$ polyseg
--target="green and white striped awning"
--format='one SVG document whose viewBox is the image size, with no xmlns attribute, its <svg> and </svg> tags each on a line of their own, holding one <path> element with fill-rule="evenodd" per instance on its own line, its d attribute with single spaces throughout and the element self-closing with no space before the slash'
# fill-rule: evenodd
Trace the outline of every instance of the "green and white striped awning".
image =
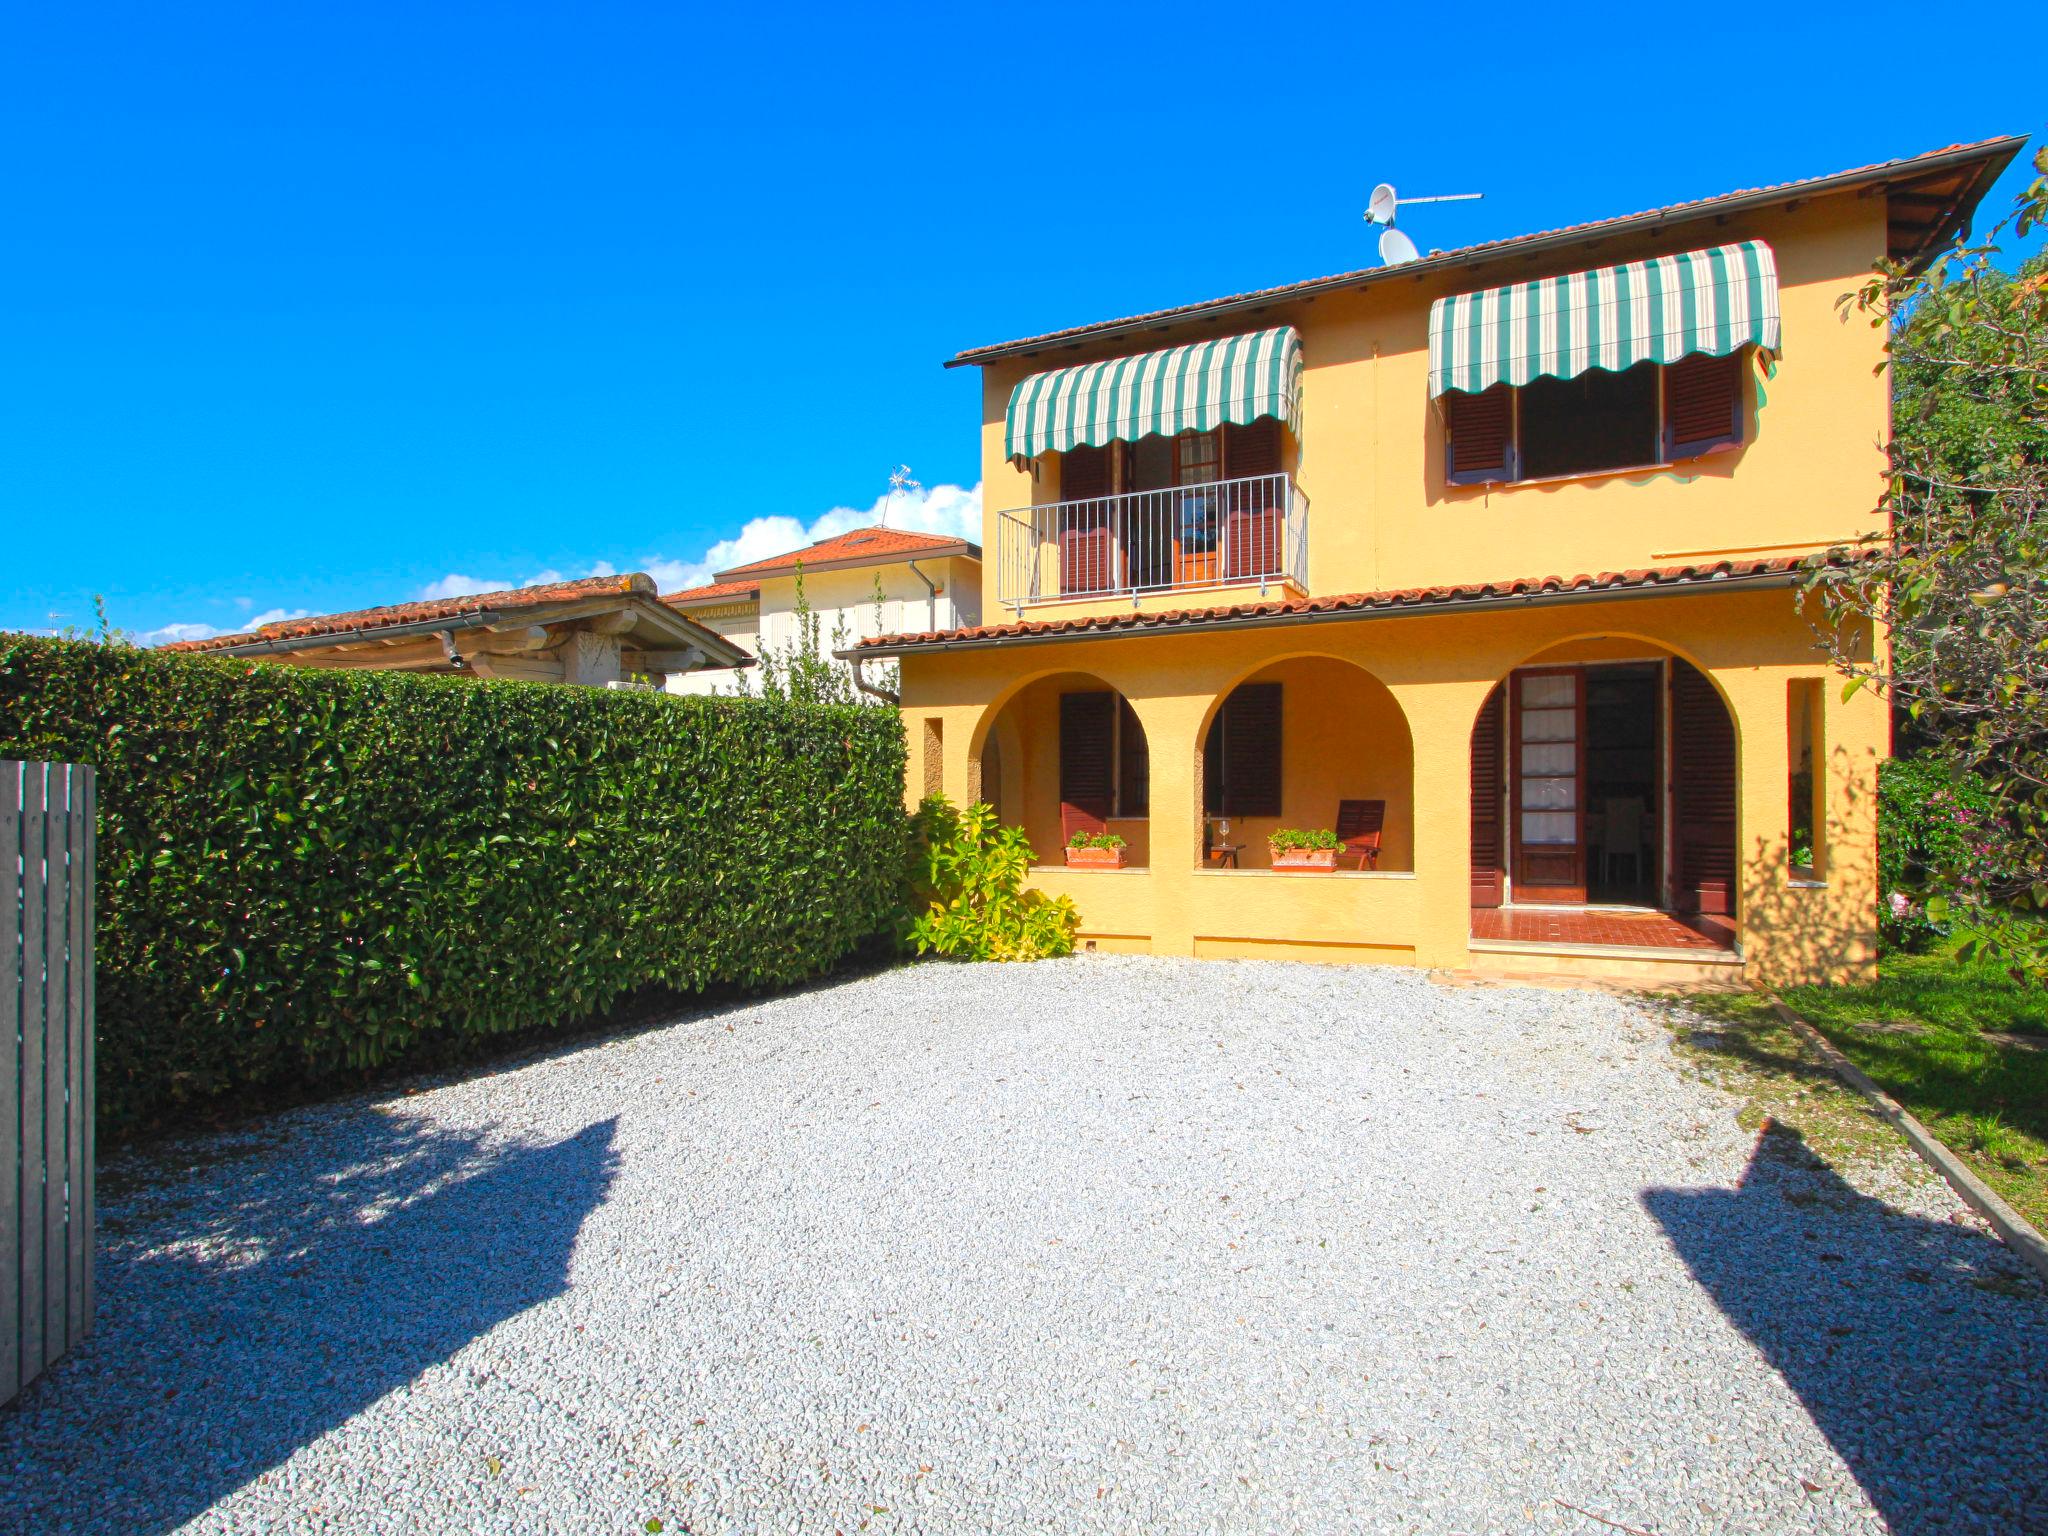
<svg viewBox="0 0 2048 1536">
<path fill-rule="evenodd" d="M 1539 376 L 1570 378 L 1595 368 L 1619 371 L 1644 361 L 1668 363 L 1693 353 L 1724 355 L 1751 344 L 1776 352 L 1780 341 L 1779 297 L 1773 252 L 1763 241 L 1748 241 L 1439 299 L 1431 308 L 1429 330 L 1431 398 L 1453 390 L 1476 393 L 1502 382 L 1520 386 Z"/>
<path fill-rule="evenodd" d="M 1012 392 L 1006 416 L 1006 453 L 1013 461 L 1090 445 L 1241 424 L 1272 415 L 1298 434 L 1302 362 L 1300 336 L 1292 326 L 1272 329 L 1034 374 L 1020 382 Z"/>
</svg>

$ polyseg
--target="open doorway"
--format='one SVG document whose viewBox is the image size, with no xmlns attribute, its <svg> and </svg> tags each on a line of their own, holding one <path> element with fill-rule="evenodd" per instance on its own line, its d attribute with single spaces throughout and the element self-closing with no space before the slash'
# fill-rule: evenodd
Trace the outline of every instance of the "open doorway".
<svg viewBox="0 0 2048 1536">
<path fill-rule="evenodd" d="M 1585 779 L 1588 853 L 1587 898 L 1595 904 L 1655 905 L 1660 887 L 1661 831 L 1659 781 L 1661 668 L 1655 663 L 1587 668 Z"/>
<path fill-rule="evenodd" d="M 1514 899 L 1521 902 L 1657 906 L 1662 885 L 1662 665 L 1655 661 L 1521 668 L 1510 678 Z"/>
</svg>

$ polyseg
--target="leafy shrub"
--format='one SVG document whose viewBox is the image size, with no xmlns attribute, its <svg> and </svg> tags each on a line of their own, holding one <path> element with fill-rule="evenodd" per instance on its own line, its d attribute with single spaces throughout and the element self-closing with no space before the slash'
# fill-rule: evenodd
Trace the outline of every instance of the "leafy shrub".
<svg viewBox="0 0 2048 1536">
<path fill-rule="evenodd" d="M 1991 790 L 1969 775 L 1953 775 L 1947 765 L 1932 759 L 1899 759 L 1882 763 L 1879 778 L 1879 868 L 1881 887 L 1881 936 L 1889 949 L 1918 949 L 1942 933 L 1943 900 L 1928 889 L 1983 887 L 1993 877 L 2005 825 Z"/>
<path fill-rule="evenodd" d="M 1050 898 L 1023 885 L 1034 855 L 1022 828 L 1000 826 L 994 808 L 982 802 L 957 810 L 945 796 L 927 797 L 914 819 L 912 887 L 919 909 L 909 933 L 919 952 L 973 960 L 1030 960 L 1066 955 L 1073 951 L 1079 920 L 1070 897 Z"/>
<path fill-rule="evenodd" d="M 87 762 L 99 768 L 98 951 L 101 1104 L 111 1126 L 263 1085 L 302 1084 L 398 1060 L 425 1044 L 578 1021 L 640 986 L 783 985 L 817 975 L 901 922 L 903 736 L 898 713 L 507 682 L 325 671 L 19 637 L 0 644 L 0 756 Z"/>
<path fill-rule="evenodd" d="M 1106 831 L 1093 833 L 1082 830 L 1074 833 L 1068 840 L 1066 847 L 1077 849 L 1121 849 L 1127 846 L 1126 840 L 1120 835 Z"/>
<path fill-rule="evenodd" d="M 1341 846 L 1335 832 L 1329 829 L 1311 829 L 1305 830 L 1281 828 L 1268 835 L 1269 848 L 1274 852 L 1315 849 L 1334 849 Z"/>
</svg>

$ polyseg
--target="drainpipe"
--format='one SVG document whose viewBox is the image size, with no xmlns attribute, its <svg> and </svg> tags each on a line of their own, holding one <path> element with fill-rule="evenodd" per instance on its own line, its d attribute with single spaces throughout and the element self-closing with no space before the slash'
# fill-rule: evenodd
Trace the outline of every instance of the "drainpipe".
<svg viewBox="0 0 2048 1536">
<path fill-rule="evenodd" d="M 900 694 L 869 683 L 864 675 L 864 658 L 855 655 L 849 659 L 853 680 L 857 691 L 893 706 L 901 706 Z"/>
<path fill-rule="evenodd" d="M 928 588 L 928 631 L 934 633 L 938 632 L 936 617 L 936 599 L 939 589 L 929 576 L 920 569 L 914 559 L 906 563 L 909 569 Z"/>
</svg>

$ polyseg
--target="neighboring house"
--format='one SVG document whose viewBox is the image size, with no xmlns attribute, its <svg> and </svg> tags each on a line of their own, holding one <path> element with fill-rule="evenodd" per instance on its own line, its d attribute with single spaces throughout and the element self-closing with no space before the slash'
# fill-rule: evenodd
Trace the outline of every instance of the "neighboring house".
<svg viewBox="0 0 2048 1536">
<path fill-rule="evenodd" d="M 828 655 L 835 645 L 891 633 L 946 630 L 979 622 L 982 596 L 979 546 L 960 539 L 875 526 L 850 530 L 795 551 L 717 572 L 713 584 L 668 594 L 663 601 L 756 656 L 765 644 L 784 651 L 798 642 L 797 579 L 800 568 L 806 600 L 818 620 L 819 646 Z M 677 692 L 733 692 L 739 674 L 712 670 L 670 677 L 668 687 Z"/>
<path fill-rule="evenodd" d="M 951 364 L 982 369 L 987 625 L 868 641 L 849 654 L 898 660 L 911 756 L 908 793 L 987 799 L 1030 832 L 1039 889 L 1073 895 L 1094 946 L 1169 954 L 1369 961 L 1674 981 L 1867 975 L 1876 956 L 1875 773 L 1890 744 L 1886 706 L 1866 691 L 1846 700 L 1793 597 L 1801 560 L 1878 527 L 1889 416 L 1881 332 L 1837 307 L 1885 256 L 1922 262 L 1960 229 L 2023 140 L 2005 139 L 966 351 Z M 1359 851 L 1334 875 L 1272 871 L 1265 836 L 1279 827 L 1339 829 Z M 1128 840 L 1129 869 L 1062 869 L 1069 834 L 1106 828 Z"/>
<path fill-rule="evenodd" d="M 651 577 L 633 572 L 485 594 L 422 601 L 268 624 L 256 631 L 165 645 L 163 651 L 254 657 L 322 669 L 388 670 L 601 685 L 645 679 L 658 683 L 706 666 L 725 669 L 749 664 L 746 651 L 661 602 Z"/>
</svg>

